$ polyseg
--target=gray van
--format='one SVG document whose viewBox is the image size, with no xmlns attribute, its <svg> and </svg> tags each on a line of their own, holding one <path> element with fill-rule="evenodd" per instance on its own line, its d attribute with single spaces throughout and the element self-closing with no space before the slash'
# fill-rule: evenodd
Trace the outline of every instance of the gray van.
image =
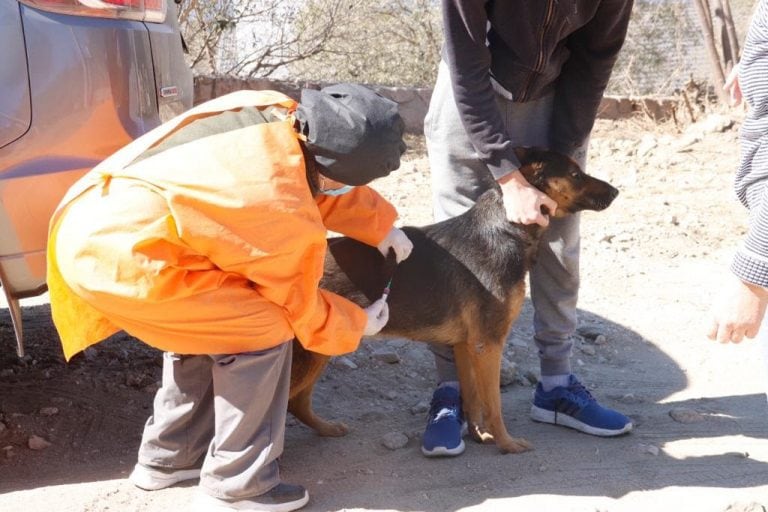
<svg viewBox="0 0 768 512">
<path fill-rule="evenodd" d="M 190 107 L 193 99 L 192 73 L 185 63 L 177 19 L 177 7 L 173 0 L 0 0 L 0 284 L 8 302 L 16 336 L 18 355 L 24 354 L 20 299 L 45 293 L 45 256 L 48 222 L 61 197 L 75 180 L 103 159 L 130 141 Z"/>
</svg>

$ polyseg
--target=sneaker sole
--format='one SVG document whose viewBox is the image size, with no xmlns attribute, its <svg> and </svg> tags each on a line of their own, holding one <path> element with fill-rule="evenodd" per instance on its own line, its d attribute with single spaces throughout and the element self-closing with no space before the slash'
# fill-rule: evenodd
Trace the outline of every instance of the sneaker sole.
<svg viewBox="0 0 768 512">
<path fill-rule="evenodd" d="M 137 465 L 129 476 L 129 480 L 137 487 L 141 489 L 151 491 L 163 489 L 171 486 L 183 481 L 200 478 L 200 469 L 179 470 L 171 473 L 166 473 Z"/>
<path fill-rule="evenodd" d="M 191 510 L 194 512 L 226 512 L 236 510 L 240 510 L 258 512 L 289 512 L 300 509 L 308 503 L 309 499 L 308 491 L 305 490 L 303 497 L 294 501 L 277 504 L 260 504 L 245 500 L 233 502 L 229 503 L 206 494 L 202 492 L 198 492 L 195 497 Z"/>
<path fill-rule="evenodd" d="M 571 416 L 564 414 L 557 414 L 556 412 L 540 408 L 534 405 L 531 407 L 531 417 L 534 421 L 562 426 L 568 427 L 591 435 L 602 437 L 612 437 L 624 434 L 632 430 L 633 424 L 630 422 L 620 429 L 606 429 L 591 426 L 582 422 Z"/>
<path fill-rule="evenodd" d="M 465 450 L 465 444 L 462 439 L 459 444 L 454 448 L 448 448 L 441 446 L 437 446 L 431 450 L 429 450 L 422 446 L 421 451 L 424 456 L 431 457 L 456 456 L 462 454 Z"/>
<path fill-rule="evenodd" d="M 429 450 L 422 445 L 421 450 L 422 454 L 427 457 L 443 457 L 458 456 L 464 452 L 466 447 L 462 438 L 459 444 L 454 448 L 449 448 L 442 446 L 437 446 L 430 450 Z M 465 436 L 468 432 L 468 425 L 466 421 L 462 424 L 461 437 Z"/>
</svg>

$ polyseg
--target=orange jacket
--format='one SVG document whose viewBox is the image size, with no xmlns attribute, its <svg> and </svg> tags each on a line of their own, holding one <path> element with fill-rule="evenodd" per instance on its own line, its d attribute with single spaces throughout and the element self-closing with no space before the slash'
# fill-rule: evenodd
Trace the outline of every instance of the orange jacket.
<svg viewBox="0 0 768 512">
<path fill-rule="evenodd" d="M 48 248 L 48 282 L 53 317 L 67 358 L 121 329 L 161 350 L 190 354 L 236 353 L 270 348 L 296 337 L 307 349 L 331 355 L 352 351 L 357 347 L 367 319 L 362 309 L 344 298 L 318 288 L 326 249 L 326 228 L 375 246 L 385 237 L 396 217 L 395 208 L 369 187 L 357 187 L 345 195 L 312 197 L 306 180 L 305 165 L 290 114 L 286 120 L 252 125 L 199 138 L 134 161 L 146 152 L 196 120 L 248 106 L 279 106 L 292 113 L 297 104 L 286 96 L 269 91 L 239 91 L 198 106 L 131 143 L 85 175 L 70 190 L 52 217 Z"/>
</svg>

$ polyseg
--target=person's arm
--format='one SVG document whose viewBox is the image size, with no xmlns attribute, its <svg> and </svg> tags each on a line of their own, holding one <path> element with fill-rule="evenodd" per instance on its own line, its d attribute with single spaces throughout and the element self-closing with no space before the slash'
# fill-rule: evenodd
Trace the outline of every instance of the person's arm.
<svg viewBox="0 0 768 512">
<path fill-rule="evenodd" d="M 593 18 L 585 25 L 569 36 L 566 43 L 571 55 L 565 63 L 557 80 L 551 129 L 551 149 L 571 156 L 587 139 L 593 127 L 599 106 L 608 83 L 615 63 L 625 39 L 633 3 L 632 0 L 603 0 L 600 4 Z"/>
<path fill-rule="evenodd" d="M 494 178 L 498 179 L 519 168 L 520 163 L 515 154 L 513 145 L 506 132 L 502 117 L 496 102 L 496 94 L 492 87 L 490 70 L 491 62 L 491 55 L 486 43 L 488 21 L 485 0 L 443 0 L 442 9 L 444 32 L 444 42 L 443 57 L 449 69 L 455 101 L 465 129 L 480 158 L 488 167 Z"/>
<path fill-rule="evenodd" d="M 453 93 L 462 122 L 468 136 L 480 158 L 501 186 L 507 216 L 510 221 L 526 224 L 535 223 L 546 226 L 548 222 L 548 216 L 542 212 L 542 207 L 551 214 L 557 209 L 555 202 L 528 183 L 519 171 L 520 162 L 514 152 L 514 146 L 507 134 L 496 100 L 496 94 L 492 88 L 490 71 L 491 57 L 486 41 L 488 19 L 486 13 L 486 0 L 443 0 L 444 47 L 443 56 L 450 72 Z"/>
<path fill-rule="evenodd" d="M 328 229 L 345 235 L 372 246 L 377 246 L 386 236 L 392 228 L 397 216 L 397 212 L 394 206 L 373 189 L 367 186 L 359 186 L 354 188 L 349 192 L 338 196 L 318 195 L 315 199 L 324 224 Z"/>
<path fill-rule="evenodd" d="M 750 211 L 750 224 L 747 235 L 742 245 L 737 251 L 731 264 L 732 275 L 729 284 L 714 305 L 712 313 L 712 320 L 707 334 L 710 339 L 715 339 L 722 343 L 739 343 L 745 338 L 755 338 L 763 320 L 768 302 L 768 192 L 764 191 L 758 207 Z M 762 146 L 757 149 L 752 160 L 753 165 L 759 162 L 768 163 L 768 146 Z"/>
</svg>

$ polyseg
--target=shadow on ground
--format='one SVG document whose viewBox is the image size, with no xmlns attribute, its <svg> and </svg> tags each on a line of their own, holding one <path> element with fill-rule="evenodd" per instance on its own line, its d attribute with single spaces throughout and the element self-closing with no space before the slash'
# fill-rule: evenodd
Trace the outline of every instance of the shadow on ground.
<svg viewBox="0 0 768 512">
<path fill-rule="evenodd" d="M 353 508 L 440 511 L 455 510 L 492 500 L 534 494 L 621 497 L 633 491 L 679 486 L 740 488 L 767 484 L 768 465 L 749 456 L 750 451 L 768 438 L 764 420 L 765 398 L 762 394 L 711 397 L 679 402 L 661 402 L 687 386 L 686 374 L 663 351 L 631 330 L 581 310 L 581 323 L 601 329 L 608 341 L 587 351 L 575 350 L 575 370 L 601 401 L 630 415 L 637 425 L 633 434 L 612 439 L 600 439 L 553 426 L 533 423 L 527 416 L 532 388 L 523 378 L 501 390 L 505 417 L 510 434 L 531 440 L 536 450 L 518 455 L 500 455 L 495 447 L 470 443 L 462 457 L 435 460 L 422 457 L 418 448 L 424 423 L 423 402 L 431 396 L 433 367 L 424 345 L 407 342 L 393 343 L 401 361 L 389 365 L 370 356 L 378 341 L 368 341 L 351 359 L 355 365 L 331 365 L 315 390 L 315 409 L 328 419 L 344 420 L 353 430 L 345 438 L 325 439 L 290 419 L 281 467 L 284 480 L 306 485 L 314 498 L 307 510 L 336 510 Z M 22 361 L 15 357 L 13 331 L 7 310 L 0 310 L 0 419 L 5 427 L 0 426 L 0 494 L 54 485 L 124 478 L 133 466 L 140 437 L 160 375 L 161 355 L 122 333 L 65 365 L 51 321 L 47 304 L 23 309 L 28 355 Z M 532 347 L 519 342 L 509 346 L 518 369 L 535 368 L 536 354 Z M 702 456 L 672 456 L 663 447 L 680 442 L 707 446 Z M 382 445 L 383 436 L 393 432 L 406 434 L 410 439 L 406 447 L 392 451 Z M 702 418 L 694 423 L 679 423 L 668 414 L 674 407 L 695 410 Z M 525 340 L 531 314 L 528 303 L 511 337 Z M 39 451 L 28 448 L 29 437 L 36 434 L 52 444 Z"/>
</svg>

